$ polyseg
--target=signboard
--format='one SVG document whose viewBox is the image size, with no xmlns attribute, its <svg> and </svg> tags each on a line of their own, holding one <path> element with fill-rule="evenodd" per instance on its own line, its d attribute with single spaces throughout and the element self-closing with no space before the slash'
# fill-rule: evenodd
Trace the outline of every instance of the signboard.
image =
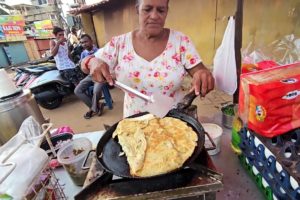
<svg viewBox="0 0 300 200">
<path fill-rule="evenodd" d="M 18 15 L 0 15 L 0 24 L 3 25 L 14 25 L 25 26 L 25 21 L 23 17 L 24 16 Z"/>
<path fill-rule="evenodd" d="M 49 29 L 47 30 L 53 29 L 52 21 L 50 20 L 41 20 L 43 21 L 38 21 L 34 22 L 35 28 L 38 29 Z"/>
<path fill-rule="evenodd" d="M 5 39 L 4 31 L 3 30 L 2 26 L 0 26 L 0 41 Z"/>
<path fill-rule="evenodd" d="M 43 21 L 38 21 L 34 22 L 35 29 L 35 33 L 37 38 L 53 38 L 52 30 L 53 28 L 52 21 L 50 20 L 41 20 Z"/>
<path fill-rule="evenodd" d="M 25 21 L 22 15 L 0 15 L 0 42 L 15 41 L 22 41 L 26 40 L 26 38 L 23 27 L 25 26 Z"/>
<path fill-rule="evenodd" d="M 23 32 L 23 27 L 18 25 L 2 25 L 2 28 L 5 35 L 10 35 L 23 34 L 24 30 Z"/>
<path fill-rule="evenodd" d="M 35 33 L 36 37 L 41 39 L 44 38 L 53 38 L 53 35 L 51 30 L 41 30 L 37 29 L 36 31 L 35 29 Z"/>
</svg>

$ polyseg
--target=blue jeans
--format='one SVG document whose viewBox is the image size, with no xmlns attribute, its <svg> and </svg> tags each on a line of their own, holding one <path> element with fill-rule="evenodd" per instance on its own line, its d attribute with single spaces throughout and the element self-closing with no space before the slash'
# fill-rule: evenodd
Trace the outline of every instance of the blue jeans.
<svg viewBox="0 0 300 200">
<path fill-rule="evenodd" d="M 74 91 L 75 95 L 85 103 L 92 111 L 97 112 L 98 110 L 98 103 L 102 95 L 102 88 L 104 84 L 105 83 L 101 83 L 95 82 L 93 81 L 91 76 L 89 75 L 82 80 L 80 82 L 76 87 Z M 88 90 L 90 86 L 91 86 L 94 85 L 93 91 L 93 95 L 91 96 L 88 94 Z"/>
</svg>

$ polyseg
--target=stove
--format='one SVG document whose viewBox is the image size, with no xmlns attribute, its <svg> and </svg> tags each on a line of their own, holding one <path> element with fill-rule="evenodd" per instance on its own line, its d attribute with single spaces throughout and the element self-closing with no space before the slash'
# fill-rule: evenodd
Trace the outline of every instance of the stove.
<svg viewBox="0 0 300 200">
<path fill-rule="evenodd" d="M 143 179 L 132 179 L 116 177 L 107 172 L 102 172 L 101 167 L 94 161 L 90 170 L 95 177 L 88 176 L 86 182 L 87 186 L 79 193 L 75 196 L 75 200 L 90 199 L 90 200 L 97 199 L 166 199 L 216 199 L 216 192 L 222 189 L 223 185 L 222 180 L 222 174 L 217 173 L 210 157 L 204 149 L 195 162 L 188 167 L 176 172 L 158 177 Z"/>
<path fill-rule="evenodd" d="M 216 199 L 216 192 L 223 188 L 222 178 L 222 174 L 218 173 L 210 157 L 205 149 L 203 149 L 199 156 L 192 164 L 185 168 L 175 172 L 157 177 L 141 179 L 132 179 L 116 177 L 102 169 L 96 157 L 92 161 L 91 167 L 84 185 L 84 189 L 75 196 L 75 200 L 79 200 L 86 199 L 90 200 L 103 199 L 117 200 L 122 199 L 138 200 L 153 199 L 178 199 L 185 200 L 189 199 L 193 200 L 197 199 L 210 200 Z M 192 105 L 184 110 L 185 113 L 197 119 L 197 106 Z"/>
</svg>

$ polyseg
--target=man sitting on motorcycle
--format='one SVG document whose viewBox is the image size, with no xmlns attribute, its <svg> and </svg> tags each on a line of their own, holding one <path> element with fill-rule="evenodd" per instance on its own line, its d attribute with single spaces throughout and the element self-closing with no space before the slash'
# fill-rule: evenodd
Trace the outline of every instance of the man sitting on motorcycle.
<svg viewBox="0 0 300 200">
<path fill-rule="evenodd" d="M 72 83 L 76 86 L 80 81 L 83 77 L 83 75 L 81 71 L 74 63 L 70 58 L 70 53 L 68 49 L 67 40 L 65 37 L 65 34 L 63 29 L 59 27 L 54 27 L 53 32 L 55 39 L 50 41 L 50 51 L 55 60 L 57 69 L 58 69 L 63 79 L 70 81 Z"/>
<path fill-rule="evenodd" d="M 99 101 L 102 95 L 102 88 L 104 84 L 103 83 L 93 82 L 91 75 L 88 75 L 82 80 L 80 82 L 77 86 L 74 91 L 75 95 L 80 99 L 88 106 L 89 110 L 84 116 L 85 119 L 89 119 L 95 114 L 99 115 L 98 116 L 102 115 L 104 104 L 100 102 Z M 81 37 L 80 41 L 82 45 L 85 50 L 81 53 L 81 61 L 86 57 L 94 54 L 98 49 L 97 47 L 93 45 L 93 42 L 91 38 L 88 34 L 83 34 Z M 94 85 L 93 90 L 93 96 L 89 95 L 87 91 L 92 85 Z M 89 62 L 87 57 L 87 61 L 84 62 L 88 63 Z"/>
</svg>

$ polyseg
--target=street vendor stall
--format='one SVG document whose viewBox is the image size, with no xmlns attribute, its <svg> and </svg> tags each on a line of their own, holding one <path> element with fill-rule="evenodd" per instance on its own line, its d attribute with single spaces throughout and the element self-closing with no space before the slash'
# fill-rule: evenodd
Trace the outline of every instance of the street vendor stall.
<svg viewBox="0 0 300 200">
<path fill-rule="evenodd" d="M 118 199 L 125 198 L 137 199 L 146 198 L 170 198 L 174 199 L 185 198 L 201 199 L 205 198 L 212 199 L 216 199 L 216 192 L 222 188 L 222 175 L 217 172 L 207 151 L 215 148 L 208 148 L 204 146 L 204 133 L 201 125 L 193 116 L 197 118 L 196 110 L 196 105 L 185 111 L 191 115 L 184 113 L 185 110 L 179 113 L 175 109 L 167 115 L 168 117 L 161 119 L 156 118 L 152 115 L 141 114 L 137 116 L 123 120 L 119 123 L 127 121 L 131 123 L 137 122 L 137 124 L 150 122 L 147 126 L 142 126 L 149 129 L 150 133 L 154 133 L 151 127 L 156 127 L 154 123 L 158 120 L 172 120 L 177 119 L 177 123 L 184 121 L 198 134 L 198 140 L 191 156 L 182 164 L 165 172 L 159 172 L 154 175 L 155 169 L 150 169 L 152 175 L 148 175 L 144 177 L 134 176 L 129 173 L 129 168 L 130 164 L 128 161 L 129 154 L 122 156 L 122 148 L 126 153 L 127 146 L 121 148 L 119 142 L 121 139 L 112 138 L 112 134 L 118 132 L 117 127 L 119 127 L 117 123 L 104 132 L 97 132 L 90 134 L 83 134 L 78 138 L 85 137 L 91 138 L 94 143 L 100 139 L 97 143 L 95 160 L 90 167 L 90 172 L 85 181 L 86 186 L 75 197 L 75 199 L 107 199 L 114 198 Z M 67 164 L 62 160 L 65 158 L 79 161 L 80 154 L 89 155 L 84 152 L 74 155 L 74 151 L 78 150 L 85 151 L 83 144 L 76 144 L 78 135 L 75 135 L 69 146 L 74 149 L 69 151 L 69 155 L 63 153 L 68 147 L 66 146 L 62 147 L 57 154 L 58 160 L 64 167 L 76 185 L 80 185 L 84 182 L 79 183 L 75 176 L 78 177 L 84 174 L 78 167 L 84 169 L 85 162 L 82 160 L 77 164 L 69 162 Z M 153 161 L 158 160 L 158 164 L 162 166 L 161 155 L 156 155 Z M 152 140 L 161 135 L 167 134 L 166 129 L 160 134 L 157 133 L 153 134 Z M 151 139 L 147 143 L 146 160 L 148 151 L 151 151 Z M 183 129 L 177 134 L 189 134 L 188 129 Z M 165 146 L 159 140 L 157 146 Z M 132 127 L 127 124 L 126 129 Z M 176 134 L 173 127 L 172 134 Z M 73 187 L 73 191 L 79 188 Z M 167 157 L 174 159 L 171 155 Z M 181 103 L 183 108 L 185 104 Z M 185 147 L 189 149 L 194 147 Z M 191 100 L 187 106 L 189 107 Z M 181 139 L 181 143 L 185 142 Z M 126 134 L 129 134 L 128 129 Z M 59 170 L 58 173 L 63 173 Z M 136 129 L 140 132 L 142 130 Z M 167 163 L 172 161 L 166 161 Z"/>
<path fill-rule="evenodd" d="M 145 198 L 146 192 L 139 192 L 139 190 L 148 190 L 147 194 L 148 198 L 153 198 L 174 197 L 172 198 L 199 196 L 206 195 L 206 198 L 215 198 L 215 194 L 217 190 L 221 189 L 222 185 L 220 181 L 220 174 L 212 171 L 215 170 L 209 157 L 207 157 L 207 163 L 205 163 L 214 169 L 210 169 L 199 168 L 199 173 L 202 174 L 203 179 L 199 182 L 190 183 L 192 186 L 179 187 L 173 184 L 170 185 L 170 180 L 174 179 L 173 175 L 167 177 L 155 178 L 151 180 L 134 180 L 122 179 L 114 177 L 111 183 L 107 182 L 107 179 L 104 183 L 103 181 L 108 178 L 112 178 L 106 173 L 102 174 L 102 170 L 98 171 L 100 167 L 94 161 L 92 165 L 83 189 L 81 187 L 75 186 L 64 170 L 58 168 L 55 172 L 60 179 L 61 183 L 66 183 L 65 191 L 67 196 L 71 197 L 75 196 L 75 199 L 91 199 L 96 196 L 99 199 L 111 197 L 118 198 L 125 197 L 125 196 L 136 199 Z M 96 145 L 98 140 L 104 135 L 104 131 L 98 131 L 100 132 L 95 132 L 75 135 L 74 138 L 79 138 L 83 137 L 88 138 L 93 141 L 93 145 Z M 181 176 L 187 176 L 186 172 L 182 172 L 176 175 L 177 184 L 183 181 Z M 163 187 L 169 188 L 169 192 L 164 191 Z M 111 191 L 113 187 L 117 190 L 115 192 Z M 159 182 L 161 186 L 156 186 Z M 100 197 L 105 194 L 105 197 Z M 155 192 L 155 190 L 160 192 Z"/>
<path fill-rule="evenodd" d="M 217 166 L 217 169 L 213 168 L 213 171 L 221 171 L 224 173 L 222 182 L 220 182 L 220 174 L 208 170 L 211 177 L 214 177 L 209 184 L 205 184 L 205 180 L 203 178 L 203 185 L 196 185 L 192 187 L 197 188 L 197 192 L 190 193 L 191 196 L 201 193 L 203 199 L 203 194 L 206 193 L 206 199 L 210 199 L 208 194 L 212 195 L 213 199 L 237 199 L 241 198 L 246 199 L 263 199 L 262 195 L 257 189 L 254 183 L 252 183 L 247 175 L 243 170 L 239 163 L 239 161 L 231 150 L 230 144 L 231 136 L 231 130 L 224 128 L 224 131 L 221 142 L 221 146 L 222 150 L 216 155 L 212 156 L 207 156 L 208 159 L 212 161 L 209 165 Z M 60 181 L 61 185 L 64 185 L 64 192 L 69 199 L 75 198 L 80 199 L 85 199 L 88 197 L 92 197 L 105 191 L 108 187 L 115 188 L 119 188 L 122 192 L 121 188 L 130 188 L 131 186 L 126 185 L 121 181 L 115 182 L 119 179 L 116 176 L 111 183 L 106 182 L 107 187 L 103 188 L 103 179 L 108 177 L 103 175 L 102 179 L 98 177 L 102 175 L 102 171 L 99 172 L 99 166 L 95 158 L 94 160 L 88 174 L 83 187 L 75 185 L 64 168 L 59 168 L 55 169 L 55 173 Z M 98 131 L 96 132 L 83 133 L 74 135 L 74 139 L 83 137 L 89 139 L 93 144 L 93 148 L 95 149 L 99 140 L 105 131 Z M 192 188 L 184 187 L 181 192 L 177 189 L 172 189 L 170 193 L 148 193 L 149 197 L 156 195 L 164 195 L 173 196 L 179 192 L 184 196 L 188 196 L 187 192 Z M 214 123 L 221 124 L 221 114 L 215 118 Z M 109 195 L 117 195 L 114 193 L 109 193 Z M 145 196 L 138 196 L 135 198 L 143 197 Z M 118 184 L 124 185 L 119 187 Z M 140 180 L 137 181 L 141 184 Z M 220 188 L 224 187 L 224 189 Z"/>
</svg>

